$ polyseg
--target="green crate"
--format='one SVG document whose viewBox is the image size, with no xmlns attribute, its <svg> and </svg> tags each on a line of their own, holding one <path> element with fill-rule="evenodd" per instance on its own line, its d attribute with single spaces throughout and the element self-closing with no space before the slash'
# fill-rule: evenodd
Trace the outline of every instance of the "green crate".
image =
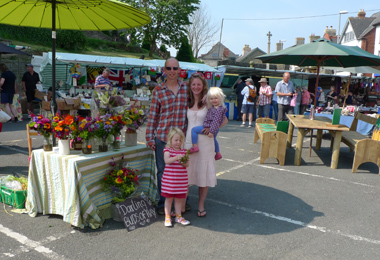
<svg viewBox="0 0 380 260">
<path fill-rule="evenodd" d="M 7 204 L 19 209 L 25 208 L 25 204 L 27 193 L 27 191 L 25 190 L 19 191 L 15 191 L 6 187 L 2 186 L 0 188 L 0 193 L 1 201 L 6 204 Z"/>
</svg>

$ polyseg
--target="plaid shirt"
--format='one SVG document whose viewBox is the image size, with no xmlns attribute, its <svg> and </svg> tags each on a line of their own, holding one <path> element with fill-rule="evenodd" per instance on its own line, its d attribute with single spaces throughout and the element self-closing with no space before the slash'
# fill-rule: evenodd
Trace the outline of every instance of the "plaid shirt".
<svg viewBox="0 0 380 260">
<path fill-rule="evenodd" d="M 260 96 L 259 105 L 262 106 L 269 104 L 271 104 L 271 96 L 267 96 L 263 94 L 272 94 L 271 86 L 267 85 L 263 87 L 261 85 L 259 92 Z"/>
<path fill-rule="evenodd" d="M 182 82 L 178 82 L 179 87 L 177 95 L 168 89 L 165 82 L 155 88 L 152 94 L 152 99 L 146 133 L 146 139 L 148 147 L 155 144 L 155 137 L 164 142 L 167 142 L 167 136 L 171 127 L 177 127 L 186 133 L 187 125 L 188 94 L 188 87 L 186 82 Z"/>
</svg>

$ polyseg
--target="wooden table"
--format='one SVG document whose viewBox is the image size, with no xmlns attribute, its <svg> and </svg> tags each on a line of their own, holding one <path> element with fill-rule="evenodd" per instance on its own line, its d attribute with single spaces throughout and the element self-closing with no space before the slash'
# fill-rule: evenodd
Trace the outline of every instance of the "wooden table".
<svg viewBox="0 0 380 260">
<path fill-rule="evenodd" d="M 343 131 L 349 131 L 348 127 L 344 125 L 331 125 L 331 121 L 329 118 L 321 117 L 317 117 L 316 116 L 314 120 L 310 120 L 308 116 L 298 115 L 287 115 L 290 123 L 289 127 L 287 143 L 287 147 L 290 148 L 293 136 L 294 127 L 298 128 L 297 140 L 296 147 L 294 164 L 298 166 L 301 164 L 301 158 L 303 142 L 304 136 L 310 131 L 317 129 L 317 135 L 316 150 L 320 150 L 322 138 L 322 134 L 323 130 L 327 130 L 334 133 L 334 139 L 332 147 L 332 152 L 331 169 L 337 169 L 339 159 L 340 147 L 341 140 Z"/>
<path fill-rule="evenodd" d="M 112 196 L 111 192 L 102 190 L 102 181 L 104 177 L 112 168 L 109 163 L 113 157 L 117 163 L 123 155 L 125 160 L 131 168 L 138 169 L 141 176 L 139 180 L 138 192 L 144 192 L 152 201 L 156 200 L 157 191 L 155 173 L 154 155 L 152 150 L 142 145 L 132 147 L 122 147 L 119 150 L 85 155 L 78 151 L 71 151 L 71 155 L 59 155 L 52 152 L 45 152 L 41 149 L 33 151 L 30 163 L 28 183 L 28 194 L 26 202 L 26 208 L 31 217 L 35 217 L 38 213 L 62 215 L 64 221 L 81 228 L 88 226 L 95 229 L 101 227 L 106 217 L 102 212 L 107 210 L 111 205 Z"/>
</svg>

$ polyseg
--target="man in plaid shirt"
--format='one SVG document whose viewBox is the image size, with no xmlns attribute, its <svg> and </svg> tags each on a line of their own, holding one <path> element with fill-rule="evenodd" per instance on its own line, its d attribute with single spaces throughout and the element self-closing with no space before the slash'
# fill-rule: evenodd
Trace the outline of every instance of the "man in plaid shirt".
<svg viewBox="0 0 380 260">
<path fill-rule="evenodd" d="M 161 181 L 165 166 L 163 150 L 167 142 L 167 137 L 169 130 L 173 127 L 177 127 L 186 133 L 187 127 L 188 90 L 187 82 L 178 81 L 178 73 L 180 72 L 179 63 L 175 58 L 169 58 L 165 63 L 164 71 L 167 77 L 165 81 L 154 89 L 152 94 L 152 98 L 149 116 L 146 132 L 146 141 L 148 146 L 155 151 L 156 158 L 158 194 L 160 194 L 160 200 L 158 206 L 158 214 L 162 213 L 165 200 L 161 195 Z M 190 206 L 186 204 L 186 210 L 190 210 Z"/>
<path fill-rule="evenodd" d="M 265 78 L 261 78 L 260 82 L 259 80 L 260 85 L 259 94 L 259 99 L 258 101 L 259 105 L 258 114 L 259 118 L 261 118 L 264 112 L 264 117 L 269 118 L 270 107 L 272 95 L 272 91 L 270 86 L 268 85 L 267 84 L 267 79 Z"/>
</svg>

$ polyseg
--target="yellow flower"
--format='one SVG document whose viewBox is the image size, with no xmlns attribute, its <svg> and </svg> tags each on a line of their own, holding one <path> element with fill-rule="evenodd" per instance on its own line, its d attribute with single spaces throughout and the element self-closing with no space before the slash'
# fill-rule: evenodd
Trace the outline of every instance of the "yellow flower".
<svg viewBox="0 0 380 260">
<path fill-rule="evenodd" d="M 139 110 L 139 114 L 142 115 L 144 114 L 144 111 L 143 110 Z"/>
<path fill-rule="evenodd" d="M 128 119 L 128 121 L 127 119 L 125 123 L 128 124 L 132 124 L 134 122 L 130 119 Z"/>
<path fill-rule="evenodd" d="M 121 176 L 123 173 L 122 169 L 121 171 L 120 169 L 117 173 L 118 176 Z"/>
</svg>

